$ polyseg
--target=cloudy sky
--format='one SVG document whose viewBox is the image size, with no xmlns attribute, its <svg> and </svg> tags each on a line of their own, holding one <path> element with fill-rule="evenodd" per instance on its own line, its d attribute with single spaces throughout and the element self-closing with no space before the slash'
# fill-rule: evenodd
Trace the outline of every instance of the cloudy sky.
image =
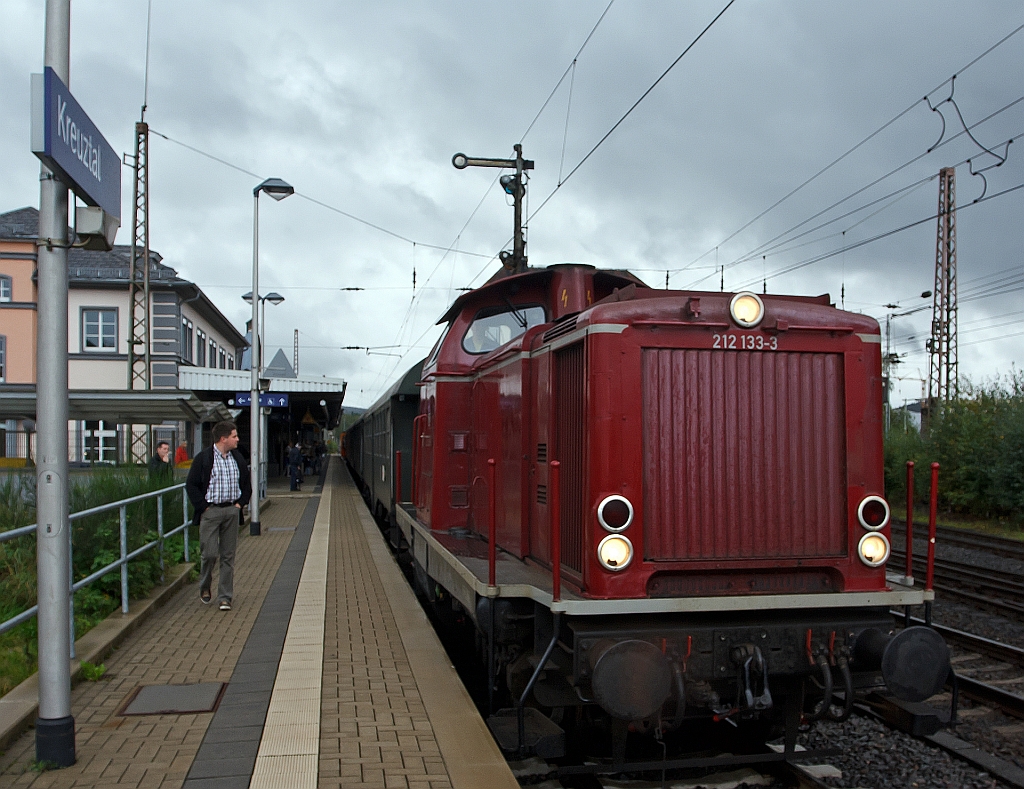
<svg viewBox="0 0 1024 789">
<path fill-rule="evenodd" d="M 282 177 L 299 193 L 280 203 L 261 199 L 261 291 L 280 291 L 287 301 L 268 310 L 268 352 L 292 349 L 293 329 L 300 332 L 300 373 L 348 379 L 350 405 L 365 406 L 435 341 L 434 323 L 461 288 L 482 283 L 498 264 L 490 260 L 511 237 L 512 212 L 490 169 L 454 170 L 451 155 L 507 157 L 518 140 L 536 164 L 529 191 L 529 258 L 534 266 L 571 261 L 630 268 L 654 287 L 690 288 L 767 289 L 769 293 L 830 294 L 836 301 L 879 318 L 930 304 L 919 295 L 934 284 L 935 221 L 940 167 L 957 166 L 961 373 L 977 380 L 1008 372 L 1023 361 L 1024 187 L 1024 150 L 1024 139 L 1008 147 L 1006 163 L 981 178 L 969 173 L 1001 161 L 1007 140 L 1024 134 L 1024 29 L 1019 2 L 857 2 L 738 0 L 580 167 L 575 167 L 723 8 L 728 0 L 552 2 L 304 2 L 152 0 L 147 115 L 151 128 L 151 239 L 168 264 L 203 287 L 228 317 L 244 326 L 252 256 L 252 189 L 263 177 Z M 144 95 L 147 0 L 76 0 L 72 13 L 71 90 L 116 150 L 129 152 Z M 29 74 L 42 68 L 43 2 L 6 0 L 0 36 L 0 211 L 38 205 L 38 163 L 29 151 Z M 897 399 L 918 396 L 928 367 L 924 347 L 930 308 L 892 319 L 894 350 L 903 355 Z M 131 172 L 124 168 L 124 226 L 130 226 Z M 372 347 L 373 352 L 340 350 L 347 345 Z"/>
</svg>

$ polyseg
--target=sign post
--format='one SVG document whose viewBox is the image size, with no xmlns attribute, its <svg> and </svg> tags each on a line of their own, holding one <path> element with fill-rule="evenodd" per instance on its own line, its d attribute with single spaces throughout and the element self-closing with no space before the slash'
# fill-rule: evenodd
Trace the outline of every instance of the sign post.
<svg viewBox="0 0 1024 789">
<path fill-rule="evenodd" d="M 36 762 L 68 767 L 76 761 L 74 723 L 70 699 L 70 590 L 68 495 L 67 265 L 68 188 L 45 163 L 41 166 L 37 267 L 38 276 L 37 413 L 37 528 L 39 713 L 36 722 Z M 66 82 L 69 74 L 70 0 L 46 0 L 44 62 L 48 70 Z"/>
<path fill-rule="evenodd" d="M 39 704 L 36 722 L 36 762 L 65 768 L 76 762 L 75 732 L 70 695 L 71 624 L 70 619 L 70 537 L 68 479 L 68 296 L 67 269 L 69 188 L 101 214 L 89 213 L 92 235 L 111 245 L 120 217 L 120 159 L 68 91 L 70 51 L 70 0 L 45 0 L 44 74 L 32 76 L 32 151 L 41 159 L 39 219 L 37 245 L 37 522 L 38 654 Z"/>
</svg>

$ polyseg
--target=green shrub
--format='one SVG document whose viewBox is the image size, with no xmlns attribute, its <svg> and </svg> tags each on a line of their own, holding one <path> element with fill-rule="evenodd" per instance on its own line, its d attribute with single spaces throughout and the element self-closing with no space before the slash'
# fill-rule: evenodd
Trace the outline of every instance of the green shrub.
<svg viewBox="0 0 1024 789">
<path fill-rule="evenodd" d="M 0 544 L 0 621 L 4 621 L 36 604 L 36 538 L 34 534 Z M 72 565 L 74 581 L 78 581 L 120 558 L 120 513 L 116 509 L 71 522 L 73 549 Z M 100 469 L 71 483 L 69 494 L 71 513 L 77 512 L 165 487 L 167 482 L 150 480 L 145 468 Z M 36 670 L 37 624 L 34 618 L 0 636 L 0 696 Z M 75 634 L 79 637 L 120 606 L 120 572 L 116 569 L 74 594 Z M 0 480 L 0 532 L 30 524 L 35 520 L 35 478 L 30 475 L 12 475 Z M 126 508 L 127 544 L 129 552 L 157 538 L 157 507 L 156 498 L 132 504 Z M 160 555 L 155 546 L 128 564 L 129 596 L 134 599 L 144 596 L 160 581 Z M 164 522 L 166 531 L 179 526 L 182 519 L 182 490 L 164 496 Z M 184 540 L 180 534 L 166 540 L 164 546 L 164 561 L 169 568 L 183 559 Z M 191 546 L 199 554 L 194 538 Z"/>
</svg>

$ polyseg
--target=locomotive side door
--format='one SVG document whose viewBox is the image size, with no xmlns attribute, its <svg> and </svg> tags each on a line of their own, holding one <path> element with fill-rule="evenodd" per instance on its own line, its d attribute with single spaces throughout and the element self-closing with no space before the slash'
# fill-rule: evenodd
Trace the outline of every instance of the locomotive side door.
<svg viewBox="0 0 1024 789">
<path fill-rule="evenodd" d="M 551 370 L 553 354 L 549 352 L 536 357 L 534 361 L 534 384 L 531 392 L 533 419 L 529 429 L 530 441 L 527 462 L 527 481 L 526 488 L 528 499 L 527 511 L 529 515 L 529 544 L 526 551 L 530 556 L 545 562 L 550 560 L 550 515 L 548 504 L 549 464 L 553 436 L 551 428 L 552 424 Z"/>
</svg>

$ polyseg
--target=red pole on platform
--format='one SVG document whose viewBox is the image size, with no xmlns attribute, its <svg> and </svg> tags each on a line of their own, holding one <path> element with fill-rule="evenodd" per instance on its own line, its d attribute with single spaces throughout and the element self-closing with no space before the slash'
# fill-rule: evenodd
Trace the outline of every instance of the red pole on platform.
<svg viewBox="0 0 1024 789">
<path fill-rule="evenodd" d="M 906 569 L 905 574 L 907 578 L 913 577 L 913 516 L 914 494 L 914 461 L 907 461 L 906 465 L 907 469 L 906 497 L 907 501 L 906 528 Z"/>
<path fill-rule="evenodd" d="M 934 566 L 937 520 L 937 508 L 939 463 L 931 463 L 931 472 L 930 506 L 929 515 L 929 532 L 927 556 L 926 582 L 925 586 L 926 590 L 933 590 Z"/>
<path fill-rule="evenodd" d="M 489 512 L 488 535 L 488 585 L 492 587 L 496 586 L 496 492 L 495 488 L 496 480 L 496 460 L 492 458 L 487 460 L 489 480 Z"/>
<path fill-rule="evenodd" d="M 402 500 L 402 453 L 400 449 L 395 452 L 395 465 L 396 469 L 395 474 L 395 501 L 396 507 Z"/>
<path fill-rule="evenodd" d="M 552 594 L 553 602 L 558 602 L 560 598 L 561 533 L 560 514 L 560 461 L 552 461 L 550 465 L 551 477 L 551 542 L 552 584 Z"/>
</svg>

